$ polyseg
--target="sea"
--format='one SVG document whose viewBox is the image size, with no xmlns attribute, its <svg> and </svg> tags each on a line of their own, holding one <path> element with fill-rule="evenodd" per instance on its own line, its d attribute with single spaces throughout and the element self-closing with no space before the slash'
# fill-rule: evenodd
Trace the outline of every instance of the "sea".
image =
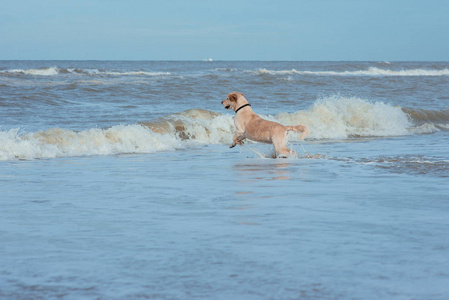
<svg viewBox="0 0 449 300">
<path fill-rule="evenodd" d="M 449 300 L 449 62 L 388 62 L 217 61 L 207 59 L 203 61 L 0 61 L 0 299 L 373 299 Z M 297 133 L 289 133 L 288 144 L 298 155 L 277 159 L 272 145 L 249 142 L 231 149 L 235 113 L 220 105 L 230 92 L 242 92 L 259 116 L 286 125 L 306 124 L 310 135 L 302 141 Z"/>
</svg>

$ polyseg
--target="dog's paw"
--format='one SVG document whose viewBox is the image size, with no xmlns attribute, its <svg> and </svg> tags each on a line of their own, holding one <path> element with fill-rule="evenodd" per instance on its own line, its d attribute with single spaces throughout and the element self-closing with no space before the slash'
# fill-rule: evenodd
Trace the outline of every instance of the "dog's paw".
<svg viewBox="0 0 449 300">
<path fill-rule="evenodd" d="M 236 145 L 236 143 L 232 143 L 234 144 L 231 144 L 229 148 L 234 148 Z"/>
</svg>

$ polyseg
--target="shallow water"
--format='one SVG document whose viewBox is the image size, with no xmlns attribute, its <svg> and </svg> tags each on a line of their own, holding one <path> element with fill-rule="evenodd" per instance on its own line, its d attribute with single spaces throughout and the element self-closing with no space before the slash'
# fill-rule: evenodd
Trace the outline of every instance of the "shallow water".
<svg viewBox="0 0 449 300">
<path fill-rule="evenodd" d="M 11 299 L 444 299 L 449 295 L 448 215 L 449 207 L 449 137 L 447 129 L 445 92 L 430 87 L 448 85 L 447 65 L 412 63 L 372 70 L 374 64 L 292 63 L 219 63 L 218 67 L 203 63 L 158 63 L 159 68 L 138 69 L 134 63 L 44 62 L 7 62 L 0 73 L 3 106 L 0 175 L 1 206 L 0 217 L 0 298 Z M 220 107 L 220 102 L 232 89 L 244 92 L 257 112 L 286 124 L 298 120 L 312 127 L 310 138 L 300 142 L 291 135 L 290 147 L 298 152 L 299 158 L 271 159 L 271 146 L 251 143 L 229 150 L 233 127 L 231 114 Z M 69 82 L 87 78 L 109 84 L 114 91 L 89 90 L 82 84 L 70 91 Z M 401 73 L 401 67 L 421 71 L 421 75 L 364 75 L 359 72 Z M 188 95 L 174 96 L 162 76 L 185 77 L 170 80 Z M 233 83 L 244 78 L 248 80 L 239 89 L 222 86 L 203 92 L 206 85 Z M 413 99 L 406 87 L 423 81 L 432 83 L 425 91 L 415 90 Z M 269 96 L 258 98 L 262 89 L 275 93 L 282 89 L 285 94 L 274 102 Z M 333 95 L 317 96 L 320 84 L 333 89 Z M 47 76 L 9 72 L 16 70 L 48 72 Z M 139 88 L 158 89 L 158 97 L 150 97 Z M 386 93 L 390 85 L 403 92 L 404 97 Z M 129 74 L 88 74 L 87 67 L 106 73 L 133 73 Z M 340 74 L 296 74 L 304 71 L 344 73 Z M 77 75 L 63 70 L 67 65 L 78 68 Z M 299 95 L 314 94 L 315 99 L 298 97 L 299 84 L 303 89 Z M 390 125 L 386 127 L 375 121 L 385 116 Z M 412 117 L 405 107 L 425 114 Z M 353 90 L 350 96 L 337 94 L 343 90 Z M 230 71 L 214 71 L 226 64 Z M 306 152 L 315 155 L 316 159 L 306 158 Z M 422 75 L 429 70 L 440 75 Z M 367 89 L 358 85 L 369 81 Z M 432 110 L 444 117 L 433 117 Z M 127 95 L 123 100 L 115 92 Z"/>
</svg>

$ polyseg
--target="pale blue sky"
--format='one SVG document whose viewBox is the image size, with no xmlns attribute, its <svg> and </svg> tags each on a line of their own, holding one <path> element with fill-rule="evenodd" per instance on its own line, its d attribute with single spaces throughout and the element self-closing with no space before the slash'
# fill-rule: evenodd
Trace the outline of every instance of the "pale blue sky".
<svg viewBox="0 0 449 300">
<path fill-rule="evenodd" d="M 77 59 L 122 60 L 200 60 L 208 58 L 219 60 L 365 60 L 383 61 L 408 60 L 449 61 L 449 0 L 261 0 L 257 1 L 235 0 L 71 0 L 0 0 L 0 60 L 11 59 Z"/>
</svg>

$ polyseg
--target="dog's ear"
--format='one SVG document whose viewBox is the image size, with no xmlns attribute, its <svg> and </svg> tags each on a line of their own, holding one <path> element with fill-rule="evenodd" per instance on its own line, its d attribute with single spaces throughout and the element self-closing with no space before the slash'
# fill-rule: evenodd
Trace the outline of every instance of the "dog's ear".
<svg viewBox="0 0 449 300">
<path fill-rule="evenodd" d="M 228 99 L 231 101 L 235 102 L 237 101 L 237 97 L 236 93 L 231 93 L 228 95 Z"/>
</svg>

